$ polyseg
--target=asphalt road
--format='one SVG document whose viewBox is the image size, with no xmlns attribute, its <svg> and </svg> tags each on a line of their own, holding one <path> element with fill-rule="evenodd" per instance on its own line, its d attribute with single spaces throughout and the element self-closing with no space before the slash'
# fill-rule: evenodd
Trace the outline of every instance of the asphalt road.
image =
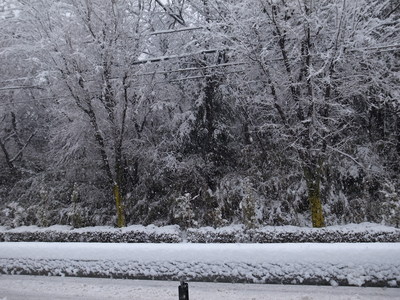
<svg viewBox="0 0 400 300">
<path fill-rule="evenodd" d="M 178 282 L 172 281 L 149 281 L 114 279 L 58 277 L 0 275 L 0 300 L 44 300 L 49 299 L 53 300 L 80 299 L 94 300 L 111 299 L 125 300 L 129 299 L 146 300 L 178 300 Z M 189 282 L 190 300 L 219 300 L 223 299 L 236 300 L 287 299 L 309 300 L 344 299 L 354 300 L 359 299 L 370 299 L 374 300 L 389 299 L 400 299 L 400 288 L 370 288 L 348 287 L 314 286 L 243 284 Z"/>
</svg>

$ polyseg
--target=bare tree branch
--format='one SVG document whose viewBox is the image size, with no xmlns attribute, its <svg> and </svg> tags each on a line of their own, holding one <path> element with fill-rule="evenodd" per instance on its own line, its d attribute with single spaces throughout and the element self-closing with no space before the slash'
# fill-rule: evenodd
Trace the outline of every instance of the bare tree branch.
<svg viewBox="0 0 400 300">
<path fill-rule="evenodd" d="M 182 25 L 185 26 L 185 22 L 182 16 L 180 11 L 178 15 L 176 12 L 175 12 L 169 7 L 165 5 L 159 0 L 155 0 L 168 14 L 169 15 L 177 22 Z"/>
</svg>

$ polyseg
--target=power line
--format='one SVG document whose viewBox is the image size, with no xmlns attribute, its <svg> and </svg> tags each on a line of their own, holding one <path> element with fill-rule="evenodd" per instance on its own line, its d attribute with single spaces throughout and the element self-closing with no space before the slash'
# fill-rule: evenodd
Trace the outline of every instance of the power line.
<svg viewBox="0 0 400 300">
<path fill-rule="evenodd" d="M 183 72 L 200 70 L 210 68 L 216 68 L 237 65 L 250 64 L 245 62 L 233 62 L 231 63 L 221 64 L 202 67 L 196 68 L 188 68 L 168 71 L 152 72 L 135 74 L 131 75 L 135 77 L 143 76 L 147 76 L 161 74 L 179 72 Z M 209 50 L 204 50 L 199 52 L 182 54 L 183 55 L 175 55 L 164 57 L 159 57 L 146 60 L 135 61 L 133 64 L 142 64 L 156 62 L 166 61 L 172 59 L 207 53 L 214 53 L 218 51 L 225 51 L 229 49 L 220 50 L 222 49 L 211 49 Z M 379 46 L 373 47 L 357 48 L 345 49 L 344 53 L 352 52 L 356 52 L 369 51 L 374 50 L 378 52 L 382 52 L 386 51 L 388 52 L 400 50 L 400 44 L 392 44 L 394 45 Z M 36 79 L 36 77 L 21 77 L 19 78 L 2 80 L 0 83 L 4 83 L 9 82 L 23 80 Z M 282 61 L 282 58 L 277 58 L 273 59 L 264 60 L 267 62 Z M 289 58 L 292 60 L 295 60 L 304 56 L 302 56 Z M 315 53 L 317 54 L 312 54 L 312 56 L 320 56 L 322 53 Z M 120 77 L 114 77 L 110 79 L 120 79 Z"/>
<path fill-rule="evenodd" d="M 188 27 L 176 29 L 166 30 L 162 30 L 151 32 L 147 35 L 155 35 L 168 34 L 181 32 L 188 31 L 193 31 L 197 30 L 206 29 L 205 27 L 201 26 L 197 27 Z"/>
<path fill-rule="evenodd" d="M 10 105 L 21 104 L 40 101 L 45 100 L 52 100 L 70 98 L 74 96 L 70 95 L 60 95 L 58 96 L 46 97 L 38 98 L 34 98 L 30 100 L 23 100 L 0 104 L 0 107 L 2 107 Z M 214 75 L 198 75 L 194 76 L 178 78 L 162 81 L 156 81 L 151 84 L 158 85 L 169 84 L 175 82 L 190 80 L 195 80 L 209 78 Z M 265 80 L 257 80 L 245 81 L 244 83 L 248 84 L 249 83 L 261 82 L 265 82 Z M 240 71 L 224 72 L 224 75 L 227 74 L 246 72 L 243 70 Z M 345 77 L 336 78 L 331 81 L 337 81 L 341 79 L 345 79 L 350 76 L 343 76 Z M 368 75 L 356 75 L 356 77 L 368 77 Z M 137 84 L 130 87 L 141 87 L 141 84 Z M 285 85 L 290 85 L 290 82 L 286 82 Z M 96 94 L 96 92 L 88 92 L 91 94 Z"/>
<path fill-rule="evenodd" d="M 0 103 L 0 107 L 3 107 L 11 105 L 22 104 L 33 102 L 48 100 L 53 100 L 74 97 L 71 95 L 62 95 L 58 96 L 47 97 L 37 98 L 33 98 L 30 100 L 25 100 L 15 101 L 8 103 Z M 200 75 L 196 76 L 187 77 L 172 79 L 164 81 L 157 81 L 152 84 L 156 85 L 169 84 L 173 82 L 176 82 L 188 80 L 195 80 L 200 79 L 209 78 L 213 75 Z M 224 74 L 237 73 L 241 71 L 236 71 L 234 72 L 224 72 Z M 143 86 L 140 84 L 136 84 L 138 85 L 133 85 L 130 87 L 139 87 Z M 91 93 L 96 93 L 94 92 L 88 92 Z"/>
<path fill-rule="evenodd" d="M 174 70 L 164 71 L 159 71 L 143 73 L 133 74 L 129 77 L 151 76 L 174 73 L 179 73 L 209 69 L 219 68 L 240 65 L 251 64 L 248 62 L 239 61 L 239 62 L 226 63 L 194 68 L 187 68 Z M 141 64 L 165 61 L 171 59 L 186 57 L 194 55 L 212 53 L 219 51 L 226 51 L 227 49 L 223 50 L 217 49 L 212 49 L 208 50 L 203 50 L 199 52 L 193 53 L 189 53 L 180 55 L 176 55 L 164 57 L 159 57 L 141 61 L 137 61 L 132 64 Z M 345 49 L 344 53 L 353 52 L 358 52 L 369 51 L 370 53 L 383 52 L 400 51 L 400 44 L 391 45 L 372 47 Z M 34 88 L 43 89 L 42 87 L 36 86 L 15 86 L 13 87 L 6 87 L 0 88 L 0 91 L 8 90 L 23 89 L 27 89 Z M 22 78 L 10 79 L 2 81 L 0 83 L 22 80 L 34 79 L 37 77 L 20 77 Z M 263 62 L 271 62 L 282 61 L 284 58 L 276 58 L 274 59 L 267 59 Z M 206 76 L 200 75 L 190 77 L 189 76 L 187 80 L 203 78 Z M 301 56 L 297 57 L 292 57 L 288 59 L 292 60 L 296 60 L 305 56 Z M 113 77 L 109 79 L 113 80 L 120 80 L 122 76 L 118 77 Z M 181 81 L 186 79 L 184 77 L 180 79 L 174 79 L 174 81 Z M 322 53 L 317 53 L 315 54 L 310 54 L 313 56 L 320 56 Z M 96 79 L 90 79 L 86 81 L 93 81 Z M 242 72 L 241 70 L 236 72 Z"/>
<path fill-rule="evenodd" d="M 395 44 L 391 45 L 381 46 L 370 47 L 358 48 L 354 48 L 346 49 L 345 52 L 369 51 L 370 50 L 382 50 L 386 49 L 395 50 L 400 50 L 400 44 Z"/>
<path fill-rule="evenodd" d="M 133 74 L 131 75 L 132 77 L 149 76 L 159 75 L 175 73 L 181 73 L 195 71 L 199 71 L 208 69 L 212 69 L 225 67 L 243 65 L 249 64 L 246 62 L 242 62 L 240 61 L 238 62 L 227 63 L 212 65 L 201 67 L 186 68 L 173 70 L 165 71 L 159 71 L 143 73 Z M 117 80 L 122 78 L 120 77 L 114 77 L 110 79 L 112 79 Z"/>
<path fill-rule="evenodd" d="M 219 68 L 233 66 L 244 65 L 248 64 L 247 62 L 239 61 L 240 62 L 225 63 L 212 65 L 201 67 L 186 68 L 173 70 L 165 71 L 160 71 L 141 73 L 129 75 L 131 77 L 150 76 L 167 74 L 174 73 L 180 73 L 193 71 L 197 71 L 209 69 Z M 22 80 L 35 79 L 35 77 L 21 77 L 23 78 L 11 79 L 5 80 L 0 82 L 1 83 L 16 81 Z M 112 80 L 118 80 L 122 78 L 122 76 L 115 76 L 110 78 Z M 94 79 L 89 79 L 85 81 L 94 81 Z"/>
<path fill-rule="evenodd" d="M 17 81 L 26 80 L 33 79 L 36 77 L 19 77 L 21 78 L 8 79 L 0 81 L 0 83 L 4 83 Z"/>
<path fill-rule="evenodd" d="M 11 87 L 6 87 L 0 88 L 0 91 L 14 90 L 27 89 L 43 89 L 42 87 L 38 86 L 9 86 Z"/>
<path fill-rule="evenodd" d="M 0 107 L 3 107 L 12 105 L 29 103 L 34 102 L 47 100 L 51 100 L 67 98 L 72 97 L 70 96 L 65 95 L 61 95 L 59 96 L 45 97 L 37 98 L 33 98 L 29 100 L 25 99 L 23 100 L 19 100 L 7 103 L 0 103 Z"/>
</svg>

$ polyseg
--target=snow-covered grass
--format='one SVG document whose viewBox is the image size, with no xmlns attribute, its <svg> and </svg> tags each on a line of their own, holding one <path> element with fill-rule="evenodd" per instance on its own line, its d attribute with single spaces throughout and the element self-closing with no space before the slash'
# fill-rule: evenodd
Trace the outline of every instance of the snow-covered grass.
<svg viewBox="0 0 400 300">
<path fill-rule="evenodd" d="M 190 243 L 176 244 L 77 243 L 13 243 L 0 243 L 0 274 L 20 274 L 107 277 L 119 278 L 177 280 L 183 277 L 190 280 L 203 281 L 303 284 L 316 284 L 399 287 L 400 283 L 400 243 L 359 243 L 355 244 L 335 243 L 328 244 L 310 243 L 292 244 L 194 244 Z"/>
<path fill-rule="evenodd" d="M 327 243 L 338 242 L 400 242 L 400 229 L 371 223 L 363 223 L 338 226 L 331 226 L 319 229 L 290 226 L 268 226 L 251 229 L 247 229 L 242 225 L 235 225 L 219 228 L 206 227 L 200 228 L 191 228 L 186 231 L 181 230 L 178 225 L 159 227 L 152 225 L 146 226 L 134 225 L 121 229 L 110 227 L 90 227 L 75 229 L 69 226 L 53 226 L 45 228 L 40 228 L 36 226 L 25 226 L 11 229 L 0 226 L 0 241 L 29 241 L 52 242 L 114 242 L 137 243 L 177 243 L 181 242 L 202 243 L 252 243 L 323 242 Z"/>
<path fill-rule="evenodd" d="M 111 299 L 126 300 L 136 299 L 145 300 L 178 300 L 178 281 L 151 281 L 85 278 L 18 276 L 4 276 L 0 277 L 0 300 L 23 300 L 28 299 L 32 300 L 63 299 L 107 300 Z M 279 300 L 283 299 L 302 300 L 353 300 L 364 299 L 373 300 L 400 299 L 400 289 L 365 288 L 351 287 L 294 286 L 282 285 L 259 285 L 197 282 L 189 282 L 189 293 L 190 299 L 197 300 L 263 300 L 268 299 Z"/>
</svg>

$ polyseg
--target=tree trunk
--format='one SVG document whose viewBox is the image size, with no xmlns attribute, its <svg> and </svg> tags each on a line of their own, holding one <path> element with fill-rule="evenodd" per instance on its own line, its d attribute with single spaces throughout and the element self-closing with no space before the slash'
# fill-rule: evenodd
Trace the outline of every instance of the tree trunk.
<svg viewBox="0 0 400 300">
<path fill-rule="evenodd" d="M 115 181 L 112 173 L 111 168 L 106 150 L 105 141 L 102 135 L 98 125 L 96 115 L 93 110 L 90 104 L 88 109 L 83 111 L 89 115 L 90 122 L 94 131 L 95 138 L 99 146 L 100 153 L 102 158 L 103 165 L 103 169 L 104 169 L 110 182 L 113 187 L 113 193 L 116 206 L 117 216 L 117 227 L 125 227 L 125 221 L 124 208 L 121 193 L 121 174 L 120 176 L 121 167 L 120 165 L 121 161 L 120 159 L 121 155 L 117 155 L 116 164 L 116 174 L 117 180 Z M 117 151 L 121 151 L 121 146 L 117 144 Z"/>
<path fill-rule="evenodd" d="M 120 228 L 126 226 L 125 217 L 125 211 L 123 201 L 123 197 L 125 186 L 123 178 L 124 178 L 123 173 L 124 172 L 122 164 L 122 148 L 119 143 L 116 148 L 115 174 L 116 180 L 113 186 L 113 192 L 116 206 L 117 216 L 117 226 Z"/>
<path fill-rule="evenodd" d="M 304 172 L 306 180 L 308 192 L 308 200 L 311 208 L 312 226 L 315 228 L 320 228 L 325 226 L 322 204 L 321 200 L 320 185 L 320 180 L 319 176 L 316 171 L 309 169 L 311 168 L 306 168 Z"/>
<path fill-rule="evenodd" d="M 11 159 L 6 147 L 5 143 L 0 139 L 0 147 L 4 153 L 5 159 L 9 168 L 12 173 L 15 171 L 15 167 Z"/>
<path fill-rule="evenodd" d="M 121 228 L 126 226 L 125 221 L 124 208 L 119 186 L 116 182 L 113 187 L 114 198 L 115 200 L 117 212 L 117 225 L 120 229 Z"/>
</svg>

